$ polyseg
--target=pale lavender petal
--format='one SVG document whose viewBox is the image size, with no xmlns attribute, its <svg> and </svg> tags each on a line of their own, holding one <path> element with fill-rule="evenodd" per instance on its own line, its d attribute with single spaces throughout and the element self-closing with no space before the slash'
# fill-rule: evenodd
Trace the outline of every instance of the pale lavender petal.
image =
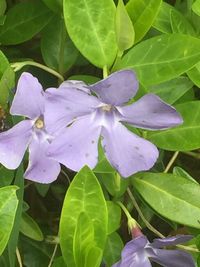
<svg viewBox="0 0 200 267">
<path fill-rule="evenodd" d="M 176 236 L 175 236 L 159 239 L 158 238 L 153 240 L 153 242 L 151 244 L 152 247 L 157 248 L 162 248 L 168 246 L 175 246 L 175 245 L 187 242 L 193 238 L 193 236 L 191 235 L 178 235 Z"/>
<path fill-rule="evenodd" d="M 20 164 L 23 158 L 25 152 L 30 141 L 32 134 L 32 128 L 33 124 L 31 120 L 24 120 L 19 123 L 13 127 L 9 130 L 0 134 L 0 163 L 9 169 L 16 169 Z"/>
<path fill-rule="evenodd" d="M 145 247 L 148 243 L 148 241 L 146 237 L 145 236 L 141 236 L 132 240 L 126 244 L 122 252 L 122 258 L 120 262 L 117 263 L 119 264 L 115 266 L 120 267 L 151 267 L 150 261 L 149 261 L 147 256 L 145 252 Z"/>
<path fill-rule="evenodd" d="M 40 183 L 50 183 L 57 179 L 58 176 L 60 172 L 60 164 L 57 162 L 51 159 L 46 156 L 46 151 L 49 145 L 48 141 L 36 139 L 33 139 L 30 144 L 29 149 L 29 162 L 28 167 L 24 175 L 24 177 L 30 180 Z"/>
<path fill-rule="evenodd" d="M 77 116 L 83 116 L 92 112 L 95 108 L 101 104 L 97 98 L 82 91 L 77 89 L 57 89 L 51 88 L 45 91 L 45 115 L 44 113 L 45 120 L 45 124 L 48 131 L 52 133 L 64 128 L 74 120 Z"/>
<path fill-rule="evenodd" d="M 82 90 L 83 91 L 90 94 L 90 91 L 88 87 L 83 81 L 71 80 L 66 80 L 68 81 L 64 81 L 59 87 L 59 89 L 61 88 L 66 89 L 70 89 L 70 88 Z"/>
<path fill-rule="evenodd" d="M 32 119 L 36 118 L 43 114 L 44 110 L 44 99 L 43 90 L 41 85 L 38 81 L 38 79 L 33 76 L 29 73 L 24 72 L 20 77 L 18 82 L 17 89 L 16 93 L 14 97 L 10 111 L 11 115 L 22 115 Z"/>
<path fill-rule="evenodd" d="M 50 148 L 48 151 L 48 156 L 56 160 L 64 165 L 69 168 L 75 171 L 79 171 L 84 165 L 88 165 L 90 168 L 94 168 L 97 163 L 98 159 L 98 140 L 100 135 L 101 127 L 96 124 L 94 120 L 94 115 L 88 115 L 81 118 L 65 129 L 62 134 L 55 139 L 50 146 Z"/>
<path fill-rule="evenodd" d="M 112 74 L 106 78 L 90 86 L 90 89 L 98 95 L 101 100 L 105 103 L 113 105 L 120 105 L 129 101 L 136 93 L 138 89 L 139 84 L 136 78 L 135 73 L 131 70 L 122 70 Z"/>
<path fill-rule="evenodd" d="M 138 136 L 131 132 L 127 129 L 121 123 L 117 122 L 114 125 L 110 124 L 110 127 L 104 127 L 102 130 L 102 134 L 103 138 L 102 143 L 106 156 L 114 168 L 118 170 L 118 171 L 123 177 L 127 177 L 137 172 L 147 170 L 151 168 L 155 163 L 158 157 L 158 150 L 153 144 L 146 140 Z"/>
<path fill-rule="evenodd" d="M 141 128 L 153 130 L 166 129 L 181 124 L 183 121 L 179 113 L 171 106 L 162 101 L 158 96 L 151 94 L 147 94 L 140 99 L 136 102 L 130 105 L 122 107 L 117 107 L 118 111 L 123 115 L 122 121 L 132 124 L 136 127 Z"/>
<path fill-rule="evenodd" d="M 151 257 L 148 257 L 153 261 L 159 264 L 164 267 L 195 267 L 195 265 L 194 261 L 192 257 L 189 253 L 179 250 L 170 250 L 158 249 L 154 249 L 154 256 L 153 253 Z"/>
</svg>

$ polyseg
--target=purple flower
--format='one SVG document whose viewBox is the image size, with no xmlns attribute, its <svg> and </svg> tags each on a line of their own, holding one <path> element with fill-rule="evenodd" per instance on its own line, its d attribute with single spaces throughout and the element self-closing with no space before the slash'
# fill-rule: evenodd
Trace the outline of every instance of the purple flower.
<svg viewBox="0 0 200 267">
<path fill-rule="evenodd" d="M 59 163 L 51 159 L 46 156 L 46 151 L 53 136 L 46 131 L 44 117 L 45 110 L 44 103 L 45 103 L 43 90 L 41 85 L 38 80 L 28 73 L 23 73 L 18 82 L 17 89 L 10 111 L 11 115 L 21 115 L 29 118 L 20 122 L 9 130 L 0 134 L 0 162 L 9 169 L 16 169 L 20 164 L 27 148 L 29 148 L 29 162 L 28 167 L 24 175 L 26 179 L 42 183 L 50 183 L 56 179 L 60 171 L 60 167 Z"/>
<path fill-rule="evenodd" d="M 155 239 L 151 244 L 145 236 L 141 236 L 134 239 L 127 243 L 124 248 L 121 255 L 121 260 L 111 267 L 152 267 L 150 261 L 157 263 L 165 267 L 195 267 L 195 264 L 190 254 L 184 251 L 180 250 L 163 249 L 164 247 L 169 246 L 174 246 L 188 241 L 193 238 L 191 236 L 177 235 L 177 236 L 160 239 Z"/>
<path fill-rule="evenodd" d="M 164 129 L 178 125 L 182 123 L 182 119 L 173 107 L 165 103 L 158 97 L 152 94 L 148 94 L 144 96 L 138 101 L 130 105 L 123 105 L 127 102 L 135 95 L 138 89 L 138 82 L 133 71 L 129 70 L 124 70 L 112 74 L 105 79 L 90 86 L 85 85 L 79 82 L 64 82 L 59 89 L 48 89 L 46 92 L 46 126 L 56 131 L 59 129 L 64 129 L 63 133 L 51 143 L 48 155 L 71 169 L 77 171 L 85 165 L 94 168 L 98 161 L 98 146 L 99 136 L 106 156 L 111 164 L 123 177 L 127 177 L 137 172 L 150 169 L 156 162 L 158 155 L 158 150 L 153 144 L 129 131 L 122 123 L 128 123 L 139 128 L 151 130 L 157 130 Z M 96 95 L 92 95 L 91 92 Z"/>
</svg>

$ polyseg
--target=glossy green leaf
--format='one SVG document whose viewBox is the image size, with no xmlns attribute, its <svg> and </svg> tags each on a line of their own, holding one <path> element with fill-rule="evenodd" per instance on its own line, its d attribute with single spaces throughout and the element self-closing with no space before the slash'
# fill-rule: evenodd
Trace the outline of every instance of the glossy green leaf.
<svg viewBox="0 0 200 267">
<path fill-rule="evenodd" d="M 175 9 L 171 9 L 170 16 L 170 20 L 173 34 L 174 33 L 178 33 L 187 34 L 195 36 L 196 35 L 193 27 L 188 20 L 184 17 L 182 13 L 179 12 Z"/>
<path fill-rule="evenodd" d="M 186 77 L 181 76 L 181 77 L 176 78 L 166 82 L 146 88 L 146 93 L 153 93 L 159 96 L 161 99 L 170 104 L 173 104 L 179 99 L 187 92 L 193 87 L 193 83 Z"/>
<path fill-rule="evenodd" d="M 118 229 L 119 229 L 121 221 L 121 209 L 118 205 L 111 201 L 107 201 L 108 217 L 108 234 L 110 234 L 117 230 Z"/>
<path fill-rule="evenodd" d="M 89 267 L 92 265 L 88 265 L 88 260 L 91 261 L 90 257 L 92 256 L 93 267 L 94 266 L 99 266 L 99 253 L 97 252 L 97 257 L 90 255 L 90 251 L 94 249 L 96 251 L 99 251 L 101 255 L 101 253 L 96 246 L 96 243 L 94 237 L 94 228 L 92 220 L 91 220 L 85 212 L 84 212 L 79 215 L 78 221 L 76 227 L 73 243 L 73 247 L 74 257 L 76 265 L 76 267 Z"/>
<path fill-rule="evenodd" d="M 178 112 L 182 115 L 184 121 L 182 125 L 174 128 L 162 131 L 152 132 L 149 135 L 149 139 L 156 145 L 160 148 L 173 151 L 187 151 L 199 148 L 200 146 L 200 137 L 199 133 L 200 129 L 200 101 L 194 101 L 186 103 L 177 105 L 176 108 Z"/>
<path fill-rule="evenodd" d="M 13 88 L 14 88 L 15 82 L 15 74 L 13 70 L 9 65 L 3 74 L 0 80 L 0 105 L 4 108 L 6 109 L 8 103 L 10 90 Z"/>
<path fill-rule="evenodd" d="M 7 6 L 6 1 L 7 0 L 0 0 L 0 16 L 2 16 L 5 12 Z"/>
<path fill-rule="evenodd" d="M 64 202 L 60 222 L 60 227 L 59 231 L 60 241 L 61 248 L 64 259 L 68 267 L 74 267 L 73 246 L 73 240 L 79 216 L 81 212 L 85 212 L 89 218 L 93 222 L 94 230 L 94 239 L 98 248 L 104 249 L 106 239 L 107 229 L 107 222 L 108 218 L 106 202 L 105 201 L 102 190 L 99 184 L 97 179 L 92 172 L 88 167 L 84 167 L 74 178 L 68 189 Z M 89 256 L 88 260 L 91 258 Z"/>
<path fill-rule="evenodd" d="M 115 232 L 108 236 L 105 249 L 104 251 L 104 255 L 103 257 L 106 264 L 106 266 L 110 267 L 115 263 L 120 260 L 121 256 L 121 252 L 123 248 L 124 245 L 118 233 Z"/>
<path fill-rule="evenodd" d="M 0 167 L 0 187 L 6 186 L 10 185 L 14 177 L 14 172 L 15 172 L 14 170 L 10 170 L 6 168 L 2 165 Z"/>
<path fill-rule="evenodd" d="M 63 1 L 61 0 L 42 0 L 47 6 L 49 8 L 54 12 L 59 13 L 61 13 L 63 8 Z"/>
<path fill-rule="evenodd" d="M 60 257 L 56 258 L 53 262 L 53 263 L 52 267 L 67 267 L 65 264 L 64 259 L 63 261 L 63 257 Z"/>
<path fill-rule="evenodd" d="M 173 174 L 179 176 L 183 177 L 184 178 L 189 179 L 189 180 L 194 182 L 194 183 L 198 184 L 198 182 L 190 175 L 183 169 L 180 167 L 177 166 L 173 168 Z"/>
<path fill-rule="evenodd" d="M 5 55 L 4 55 L 2 51 L 0 51 L 0 78 L 1 78 L 6 70 L 9 66 L 9 62 Z"/>
<path fill-rule="evenodd" d="M 199 17 L 200 15 L 200 0 L 197 0 L 193 3 L 192 8 L 193 12 L 195 12 Z"/>
<path fill-rule="evenodd" d="M 14 222 L 16 212 L 18 203 L 18 200 L 16 194 L 17 187 L 15 186 L 6 186 L 8 187 L 4 187 L 0 188 L 0 255 L 1 255 L 5 248 L 9 239 L 12 229 Z"/>
<path fill-rule="evenodd" d="M 111 66 L 116 56 L 117 48 L 116 38 L 115 31 L 115 15 L 116 9 L 113 0 L 92 0 L 72 0 L 64 0 L 64 16 L 67 29 L 70 36 L 72 40 L 81 53 L 93 64 L 101 68 L 106 65 Z"/>
<path fill-rule="evenodd" d="M 133 185 L 142 197 L 156 212 L 170 220 L 174 221 L 181 224 L 190 226 L 196 228 L 200 228 L 199 217 L 200 219 L 200 201 L 199 203 L 200 186 L 192 181 L 176 175 L 159 173 L 142 173 L 132 179 Z"/>
<path fill-rule="evenodd" d="M 141 40 L 145 35 L 148 31 L 152 25 L 159 11 L 162 1 L 160 0 L 129 0 L 129 1 L 126 7 L 129 15 L 133 23 L 134 28 L 135 32 L 135 42 L 137 42 Z"/>
<path fill-rule="evenodd" d="M 0 43 L 5 45 L 9 45 L 18 44 L 26 41 L 30 39 L 40 31 L 48 22 L 51 19 L 52 15 L 51 11 L 39 0 L 32 0 L 27 2 L 22 2 L 16 5 L 12 8 L 7 13 L 4 25 L 0 26 Z"/>
<path fill-rule="evenodd" d="M 174 78 L 189 70 L 191 68 L 200 60 L 200 39 L 195 38 L 190 36 L 179 34 L 173 34 L 169 35 L 161 35 L 147 40 L 130 49 L 128 53 L 123 57 L 121 63 L 116 67 L 119 69 L 124 68 L 129 69 L 133 69 L 136 73 L 140 82 L 145 85 L 157 84 Z"/>
<path fill-rule="evenodd" d="M 96 247 L 92 247 L 89 251 L 87 255 L 86 261 L 85 263 L 85 267 L 91 267 L 89 266 L 98 267 L 100 266 L 103 254 L 103 252 L 100 248 Z"/>
<path fill-rule="evenodd" d="M 190 69 L 187 73 L 188 76 L 195 85 L 200 88 L 200 62 L 196 64 L 195 67 L 194 66 L 191 70 Z"/>
<path fill-rule="evenodd" d="M 170 20 L 171 12 L 173 9 L 175 13 L 176 11 L 176 9 L 172 6 L 163 1 L 159 10 L 159 12 L 153 24 L 153 27 L 160 31 L 160 32 L 165 33 L 172 33 L 171 23 Z"/>
<path fill-rule="evenodd" d="M 132 22 L 129 16 L 122 0 L 118 0 L 118 3 L 116 13 L 116 30 L 117 42 L 119 50 L 122 53 L 126 50 L 133 46 L 135 37 L 135 33 Z"/>
<path fill-rule="evenodd" d="M 58 71 L 59 73 L 64 74 L 75 62 L 78 56 L 78 51 L 75 47 L 70 39 L 67 35 L 64 23 L 64 20 L 61 18 L 56 16 L 47 26 L 43 32 L 42 38 L 41 41 L 41 49 L 43 58 L 47 66 Z"/>
<path fill-rule="evenodd" d="M 23 234 L 32 239 L 38 241 L 42 241 L 44 237 L 43 238 L 43 234 L 38 225 L 32 217 L 27 214 L 28 213 L 23 212 L 22 214 L 20 226 L 20 230 Z"/>
</svg>

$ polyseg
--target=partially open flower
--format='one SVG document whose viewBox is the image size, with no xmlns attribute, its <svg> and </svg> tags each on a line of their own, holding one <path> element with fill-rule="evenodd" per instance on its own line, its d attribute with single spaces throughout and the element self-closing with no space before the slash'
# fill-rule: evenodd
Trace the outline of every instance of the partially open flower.
<svg viewBox="0 0 200 267">
<path fill-rule="evenodd" d="M 148 94 L 144 96 L 138 101 L 130 105 L 123 105 L 127 102 L 135 95 L 138 89 L 138 82 L 133 71 L 129 70 L 124 70 L 112 74 L 107 78 L 90 86 L 78 83 L 64 82 L 59 89 L 48 89 L 46 96 L 46 120 L 47 126 L 56 131 L 61 128 L 65 129 L 62 134 L 55 139 L 50 146 L 48 155 L 73 170 L 77 171 L 85 165 L 94 168 L 98 161 L 98 142 L 101 135 L 102 138 L 101 143 L 107 158 L 111 164 L 123 177 L 127 177 L 137 172 L 150 169 L 155 163 L 158 157 L 158 150 L 152 143 L 136 135 L 125 127 L 122 123 L 128 123 L 139 128 L 151 130 L 157 130 L 169 128 L 178 125 L 182 123 L 182 118 L 173 107 L 165 103 L 157 96 L 152 94 Z M 92 95 L 91 92 L 97 95 Z"/>
</svg>

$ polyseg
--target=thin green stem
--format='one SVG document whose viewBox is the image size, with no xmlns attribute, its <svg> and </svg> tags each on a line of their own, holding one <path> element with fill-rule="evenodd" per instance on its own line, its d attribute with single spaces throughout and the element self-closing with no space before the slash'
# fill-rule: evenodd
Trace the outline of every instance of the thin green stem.
<svg viewBox="0 0 200 267">
<path fill-rule="evenodd" d="M 30 66 L 34 66 L 44 70 L 47 72 L 48 72 L 55 76 L 62 82 L 64 81 L 64 77 L 59 73 L 52 69 L 42 64 L 32 61 L 26 61 L 22 62 L 16 62 L 11 64 L 11 66 L 14 70 L 15 72 L 19 70 L 25 66 L 29 65 Z"/>
<path fill-rule="evenodd" d="M 20 253 L 18 247 L 16 249 L 16 255 L 18 262 L 19 266 L 22 267 L 23 267 L 23 265 Z"/>
<path fill-rule="evenodd" d="M 109 77 L 108 76 L 108 69 L 106 65 L 103 67 L 103 78 Z"/>
<path fill-rule="evenodd" d="M 55 257 L 57 251 L 58 245 L 57 243 L 54 248 L 54 250 L 49 263 L 48 266 L 49 267 L 51 267 Z"/>
<path fill-rule="evenodd" d="M 123 204 L 119 201 L 117 202 L 116 202 L 121 208 L 125 214 L 128 220 L 133 219 L 129 212 Z"/>
<path fill-rule="evenodd" d="M 186 155 L 194 157 L 196 159 L 200 160 L 200 154 L 198 153 L 187 151 L 189 152 L 183 151 L 180 152 Z"/>
<path fill-rule="evenodd" d="M 145 224 L 148 229 L 154 233 L 159 237 L 164 238 L 165 236 L 152 226 L 144 216 L 139 206 L 130 189 L 131 188 L 127 188 L 127 192 L 134 206 L 142 220 Z"/>
<path fill-rule="evenodd" d="M 167 173 L 168 172 L 175 161 L 179 154 L 179 151 L 176 151 L 170 160 L 165 169 L 163 173 Z"/>
<path fill-rule="evenodd" d="M 66 174 L 62 169 L 61 172 L 67 179 L 69 184 L 71 183 L 71 182 L 68 175 L 67 176 L 67 172 Z"/>
</svg>

